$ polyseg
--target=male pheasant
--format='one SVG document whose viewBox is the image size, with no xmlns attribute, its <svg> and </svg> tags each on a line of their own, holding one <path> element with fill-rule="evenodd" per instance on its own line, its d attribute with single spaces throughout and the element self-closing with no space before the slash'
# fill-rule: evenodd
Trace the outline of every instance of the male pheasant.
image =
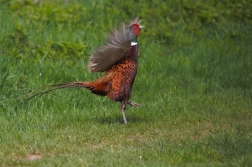
<svg viewBox="0 0 252 167">
<path fill-rule="evenodd" d="M 137 107 L 142 106 L 134 102 L 130 102 L 129 99 L 131 95 L 132 88 L 137 71 L 138 65 L 138 44 L 137 39 L 143 26 L 140 25 L 141 19 L 139 22 L 138 17 L 130 21 L 129 26 L 128 24 L 127 28 L 123 22 L 120 30 L 115 29 L 110 36 L 110 38 L 106 41 L 106 45 L 99 48 L 96 52 L 92 54 L 89 60 L 89 68 L 91 72 L 105 72 L 99 79 L 89 82 L 74 82 L 51 85 L 48 86 L 54 88 L 31 96 L 28 100 L 36 96 L 45 94 L 54 90 L 58 89 L 74 87 L 82 88 L 83 87 L 89 89 L 92 93 L 103 96 L 108 96 L 112 100 L 117 102 L 121 102 L 121 110 L 124 123 L 127 124 L 125 113 L 127 103 L 128 104 Z"/>
</svg>

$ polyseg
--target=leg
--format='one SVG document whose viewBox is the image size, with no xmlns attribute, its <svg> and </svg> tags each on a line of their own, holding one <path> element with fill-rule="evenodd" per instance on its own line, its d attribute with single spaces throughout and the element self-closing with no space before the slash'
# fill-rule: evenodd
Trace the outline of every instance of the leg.
<svg viewBox="0 0 252 167">
<path fill-rule="evenodd" d="M 136 107 L 141 107 L 143 106 L 134 102 L 128 102 L 129 105 Z"/>
<path fill-rule="evenodd" d="M 127 124 L 127 120 L 126 119 L 125 113 L 127 101 L 122 101 L 121 104 L 121 109 L 122 115 L 124 122 L 124 124 Z"/>
</svg>

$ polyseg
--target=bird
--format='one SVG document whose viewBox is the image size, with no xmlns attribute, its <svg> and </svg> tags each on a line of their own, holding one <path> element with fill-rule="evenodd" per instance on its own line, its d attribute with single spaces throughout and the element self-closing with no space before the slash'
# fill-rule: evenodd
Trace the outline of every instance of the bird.
<svg viewBox="0 0 252 167">
<path fill-rule="evenodd" d="M 89 61 L 88 67 L 91 72 L 102 72 L 101 77 L 96 80 L 92 81 L 80 81 L 64 83 L 56 84 L 45 86 L 50 88 L 50 89 L 33 95 L 26 100 L 29 100 L 37 96 L 41 96 L 47 93 L 58 89 L 69 88 L 86 88 L 94 94 L 102 96 L 107 96 L 110 100 L 121 103 L 121 112 L 124 124 L 127 124 L 127 120 L 125 115 L 125 111 L 127 106 L 128 105 L 136 107 L 141 107 L 142 105 L 129 100 L 131 96 L 132 91 L 132 87 L 137 73 L 138 67 L 138 36 L 140 35 L 141 29 L 145 27 L 139 24 L 143 21 L 138 19 L 140 17 L 136 17 L 129 22 L 127 27 L 123 21 L 120 29 L 113 28 L 113 29 L 105 43 L 105 45 L 100 47 L 90 56 Z"/>
</svg>

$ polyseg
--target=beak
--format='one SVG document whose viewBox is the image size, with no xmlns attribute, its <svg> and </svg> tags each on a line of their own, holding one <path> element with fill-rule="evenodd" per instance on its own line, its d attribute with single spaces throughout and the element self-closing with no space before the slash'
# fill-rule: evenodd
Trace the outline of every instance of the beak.
<svg viewBox="0 0 252 167">
<path fill-rule="evenodd" d="M 140 29 L 144 28 L 144 26 L 139 26 Z"/>
</svg>

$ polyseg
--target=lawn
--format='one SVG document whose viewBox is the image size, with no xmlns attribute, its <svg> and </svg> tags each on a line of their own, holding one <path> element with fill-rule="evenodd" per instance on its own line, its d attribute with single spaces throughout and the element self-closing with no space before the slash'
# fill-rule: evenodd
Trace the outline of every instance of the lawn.
<svg viewBox="0 0 252 167">
<path fill-rule="evenodd" d="M 0 166 L 151 166 L 252 166 L 252 44 L 252 4 L 249 0 L 239 1 L 188 1 L 184 0 L 167 2 L 159 0 L 149 2 L 142 0 L 137 2 L 127 1 L 35 0 L 0 0 L 0 138 Z M 28 101 L 25 94 L 32 90 L 45 85 L 75 81 L 89 81 L 98 78 L 102 74 L 89 72 L 88 65 L 89 56 L 99 47 L 103 45 L 107 36 L 111 31 L 113 27 L 119 28 L 122 21 L 128 22 L 136 16 L 140 16 L 144 27 L 138 39 L 139 45 L 139 67 L 132 94 L 132 101 L 142 104 L 141 108 L 128 107 L 126 113 L 128 124 L 124 126 L 119 103 L 114 102 L 105 97 L 97 96 L 84 89 L 62 89 Z"/>
</svg>

